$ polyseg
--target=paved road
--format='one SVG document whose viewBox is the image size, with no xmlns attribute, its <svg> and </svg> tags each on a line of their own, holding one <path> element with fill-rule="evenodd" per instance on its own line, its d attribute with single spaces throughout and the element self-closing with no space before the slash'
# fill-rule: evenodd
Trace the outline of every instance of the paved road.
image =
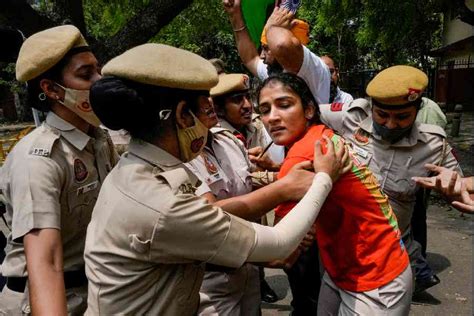
<svg viewBox="0 0 474 316">
<path fill-rule="evenodd" d="M 410 315 L 473 315 L 473 223 L 474 216 L 464 216 L 452 208 L 438 197 L 434 196 L 431 200 L 431 204 L 428 210 L 428 261 L 440 278 L 442 282 L 421 295 L 412 303 Z M 466 175 L 474 175 L 474 112 L 464 113 L 459 137 L 449 137 L 450 144 L 455 148 L 456 154 Z M 291 311 L 290 303 L 291 299 L 291 294 L 286 276 L 281 270 L 272 270 L 266 269 L 266 275 L 267 281 L 282 299 L 274 304 L 263 304 L 263 316 L 277 316 L 289 315 Z M 446 131 L 450 132 L 449 124 Z"/>
</svg>

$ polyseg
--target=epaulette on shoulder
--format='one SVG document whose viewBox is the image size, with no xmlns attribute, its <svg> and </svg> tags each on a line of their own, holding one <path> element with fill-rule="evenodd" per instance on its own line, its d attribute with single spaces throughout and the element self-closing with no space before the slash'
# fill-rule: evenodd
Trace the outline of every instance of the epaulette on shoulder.
<svg viewBox="0 0 474 316">
<path fill-rule="evenodd" d="M 166 181 L 170 187 L 173 193 L 177 193 L 194 194 L 196 190 L 196 186 L 192 185 L 191 182 L 194 179 L 190 179 L 190 175 L 185 169 L 181 168 L 177 168 L 172 170 L 159 173 L 155 176 L 159 179 L 160 178 Z"/>
<path fill-rule="evenodd" d="M 46 127 L 44 125 L 37 129 L 38 133 L 33 141 L 29 151 L 30 155 L 46 157 L 50 157 L 54 143 L 60 138 L 60 132 L 55 129 Z"/>
<path fill-rule="evenodd" d="M 347 111 L 351 111 L 357 109 L 361 109 L 368 114 L 369 113 L 371 109 L 370 103 L 367 99 L 361 98 L 357 98 L 359 99 L 356 99 L 351 102 Z"/>
<path fill-rule="evenodd" d="M 418 127 L 418 128 L 420 132 L 425 133 L 434 134 L 442 137 L 445 138 L 447 137 L 446 133 L 444 129 L 437 125 L 432 124 L 428 124 L 420 123 Z"/>
</svg>

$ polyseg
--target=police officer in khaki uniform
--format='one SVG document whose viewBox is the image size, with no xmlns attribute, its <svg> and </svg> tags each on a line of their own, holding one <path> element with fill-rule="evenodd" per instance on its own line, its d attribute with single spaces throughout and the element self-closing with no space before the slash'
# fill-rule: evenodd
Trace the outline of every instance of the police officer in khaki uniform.
<svg viewBox="0 0 474 316">
<path fill-rule="evenodd" d="M 186 164 L 199 179 L 203 183 L 197 188 L 196 195 L 208 195 L 208 200 L 212 202 L 246 194 L 252 191 L 252 170 L 255 166 L 249 161 L 247 150 L 242 142 L 234 136 L 232 132 L 225 128 L 219 127 L 212 127 L 218 123 L 214 109 L 207 111 L 213 118 L 207 144 L 200 156 Z M 258 267 L 249 263 L 237 269 L 233 269 L 214 265 L 206 265 L 206 271 L 200 291 L 200 298 L 199 315 L 260 315 L 260 288 Z M 219 96 L 228 95 L 232 101 L 232 93 L 241 94 L 249 91 L 248 78 L 245 74 L 221 74 L 219 78 L 219 83 L 209 91 L 212 96 Z M 208 122 L 207 118 L 197 115 L 202 122 Z M 219 107 L 226 105 L 213 103 Z"/>
<path fill-rule="evenodd" d="M 237 268 L 247 261 L 260 262 L 288 256 L 297 246 L 314 221 L 332 182 L 326 171 L 336 178 L 339 172 L 343 152 L 339 151 L 335 154 L 332 146 L 328 146 L 328 155 L 322 155 L 317 145 L 314 167 L 318 172 L 315 176 L 301 170 L 295 170 L 287 183 L 278 181 L 259 190 L 243 196 L 227 199 L 222 208 L 211 205 L 195 194 L 197 178 L 182 164 L 198 156 L 206 143 L 208 130 L 195 116 L 199 104 L 208 103 L 208 92 L 217 82 L 217 72 L 207 60 L 189 52 L 161 44 L 146 44 L 131 49 L 108 62 L 103 69 L 104 77 L 91 87 L 91 100 L 94 110 L 105 126 L 113 130 L 124 129 L 132 134 L 129 149 L 104 182 L 88 228 L 85 249 L 86 274 L 89 280 L 88 314 L 119 314 L 192 315 L 197 312 L 199 301 L 199 289 L 204 274 L 204 262 Z M 271 228 L 248 222 L 230 214 L 237 214 L 241 217 L 258 217 L 284 199 L 294 199 L 308 188 L 307 175 L 312 183 L 302 200 L 279 225 Z"/>
<path fill-rule="evenodd" d="M 101 184 L 116 162 L 116 156 L 107 133 L 97 127 L 100 123 L 88 103 L 89 89 L 92 83 L 100 78 L 98 63 L 78 29 L 73 26 L 67 25 L 53 28 L 34 34 L 23 43 L 16 65 L 16 76 L 19 81 L 27 82 L 31 106 L 43 111 L 49 111 L 43 124 L 21 140 L 9 155 L 1 171 L 0 188 L 6 199 L 6 219 L 11 230 L 6 251 L 6 257 L 2 265 L 2 274 L 7 277 L 7 283 L 0 296 L 0 314 L 12 314 L 33 313 L 54 315 L 71 314 L 81 314 L 86 310 L 87 280 L 85 276 L 83 254 L 86 230 Z"/>
<path fill-rule="evenodd" d="M 410 229 L 410 223 L 416 199 L 416 193 L 419 187 L 411 178 L 417 176 L 428 176 L 429 171 L 423 166 L 428 163 L 441 166 L 461 172 L 459 164 L 451 152 L 451 147 L 447 144 L 445 131 L 439 126 L 420 123 L 415 121 L 422 102 L 421 96 L 428 83 L 428 79 L 425 73 L 413 67 L 400 65 L 391 67 L 381 71 L 368 85 L 366 91 L 371 100 L 358 99 L 347 105 L 342 115 L 342 127 L 340 131 L 345 138 L 352 143 L 359 162 L 369 167 L 377 177 L 383 191 L 389 197 L 390 203 L 396 213 L 403 239 L 410 255 L 411 263 L 416 276 L 415 292 L 422 290 L 439 283 L 439 281 L 421 254 L 420 245 L 413 240 Z M 324 119 L 330 126 L 338 124 L 337 115 L 323 115 Z"/>
</svg>

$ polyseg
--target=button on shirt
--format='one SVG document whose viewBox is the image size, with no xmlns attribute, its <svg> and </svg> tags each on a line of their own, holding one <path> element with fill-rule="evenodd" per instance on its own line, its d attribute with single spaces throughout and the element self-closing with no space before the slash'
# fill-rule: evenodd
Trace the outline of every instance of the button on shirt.
<svg viewBox="0 0 474 316">
<path fill-rule="evenodd" d="M 60 230 L 63 247 L 63 264 L 65 272 L 76 270 L 84 266 L 83 254 L 86 230 L 102 182 L 115 163 L 117 158 L 107 134 L 101 129 L 94 129 L 94 137 L 89 136 L 50 111 L 45 123 L 26 136 L 14 147 L 1 171 L 0 186 L 6 199 L 6 217 L 8 225 L 11 229 L 6 250 L 6 257 L 2 265 L 2 275 L 9 277 L 21 277 L 27 275 L 26 262 L 22 238 L 33 229 L 51 228 Z"/>
<path fill-rule="evenodd" d="M 207 203 L 205 199 L 195 196 L 195 185 L 197 180 L 181 161 L 158 147 L 132 138 L 128 153 L 124 154 L 103 185 L 88 228 L 85 251 L 86 273 L 89 280 L 88 307 L 87 315 L 105 314 L 194 315 L 199 305 L 199 290 L 203 275 L 203 261 L 231 267 L 239 267 L 245 262 L 255 243 L 255 233 L 251 224 Z"/>
</svg>

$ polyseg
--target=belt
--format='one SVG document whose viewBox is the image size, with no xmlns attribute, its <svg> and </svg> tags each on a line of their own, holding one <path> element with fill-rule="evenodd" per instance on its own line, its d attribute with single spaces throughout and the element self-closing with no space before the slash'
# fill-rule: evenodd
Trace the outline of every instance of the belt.
<svg viewBox="0 0 474 316">
<path fill-rule="evenodd" d="M 213 264 L 207 263 L 206 262 L 205 271 L 208 272 L 219 272 L 232 273 L 236 271 L 237 269 Z"/>
<path fill-rule="evenodd" d="M 86 285 L 88 281 L 84 269 L 80 269 L 82 270 L 64 272 L 64 281 L 66 289 L 78 287 Z M 6 285 L 9 289 L 13 291 L 23 293 L 25 290 L 26 284 L 28 277 L 8 277 Z"/>
</svg>

